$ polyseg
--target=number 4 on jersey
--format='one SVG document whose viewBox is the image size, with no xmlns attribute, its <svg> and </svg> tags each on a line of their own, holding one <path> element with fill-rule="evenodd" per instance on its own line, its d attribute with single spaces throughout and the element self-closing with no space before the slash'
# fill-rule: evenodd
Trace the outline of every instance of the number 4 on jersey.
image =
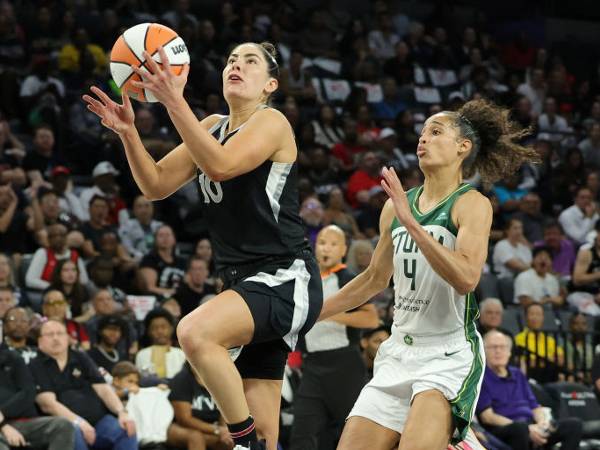
<svg viewBox="0 0 600 450">
<path fill-rule="evenodd" d="M 220 203 L 223 198 L 223 191 L 220 182 L 214 182 L 207 177 L 204 173 L 201 173 L 198 178 L 198 180 L 204 199 L 204 203 Z"/>
</svg>

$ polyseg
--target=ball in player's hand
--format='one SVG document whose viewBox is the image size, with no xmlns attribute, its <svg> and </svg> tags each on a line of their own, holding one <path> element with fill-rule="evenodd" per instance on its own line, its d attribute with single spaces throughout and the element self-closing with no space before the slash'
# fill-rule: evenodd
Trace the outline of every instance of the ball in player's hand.
<svg viewBox="0 0 600 450">
<path fill-rule="evenodd" d="M 190 60 L 187 48 L 182 38 L 173 30 L 163 25 L 155 23 L 142 23 L 134 26 L 126 30 L 116 41 L 111 51 L 110 62 L 111 75 L 118 87 L 126 90 L 129 96 L 143 102 L 156 102 L 157 100 L 149 90 L 133 86 L 131 81 L 142 81 L 139 76 L 132 70 L 131 65 L 137 66 L 143 70 L 149 70 L 142 52 L 146 51 L 160 64 L 161 60 L 158 50 L 159 45 L 163 47 L 169 60 L 171 71 L 176 75 L 180 74 L 185 64 L 189 64 Z"/>
</svg>

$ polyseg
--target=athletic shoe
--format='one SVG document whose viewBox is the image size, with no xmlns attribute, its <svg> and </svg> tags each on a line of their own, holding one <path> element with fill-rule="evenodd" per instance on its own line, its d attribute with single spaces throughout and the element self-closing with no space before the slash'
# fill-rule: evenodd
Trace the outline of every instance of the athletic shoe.
<svg viewBox="0 0 600 450">
<path fill-rule="evenodd" d="M 459 443 L 455 446 L 448 446 L 448 450 L 485 450 L 485 448 L 479 441 L 473 432 L 473 431 L 470 427 L 464 440 Z"/>
</svg>

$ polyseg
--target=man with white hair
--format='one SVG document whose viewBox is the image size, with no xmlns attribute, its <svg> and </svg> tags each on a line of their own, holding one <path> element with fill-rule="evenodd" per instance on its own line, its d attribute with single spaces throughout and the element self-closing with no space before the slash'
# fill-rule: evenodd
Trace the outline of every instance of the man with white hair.
<svg viewBox="0 0 600 450">
<path fill-rule="evenodd" d="M 503 320 L 504 308 L 502 303 L 498 298 L 488 297 L 481 302 L 479 306 L 480 314 L 478 325 L 478 330 L 482 336 L 490 330 L 497 330 L 510 336 L 513 334 L 502 328 L 501 325 Z"/>
<path fill-rule="evenodd" d="M 476 409 L 480 423 L 495 436 L 515 450 L 529 450 L 532 443 L 535 447 L 555 444 L 560 441 L 562 450 L 577 450 L 582 436 L 582 422 L 576 418 L 561 419 L 555 422 L 549 422 L 543 407 L 538 403 L 524 374 L 516 367 L 509 365 L 512 343 L 509 337 L 499 331 L 493 330 L 484 335 L 484 343 L 486 359 L 486 367 L 480 395 Z"/>
</svg>

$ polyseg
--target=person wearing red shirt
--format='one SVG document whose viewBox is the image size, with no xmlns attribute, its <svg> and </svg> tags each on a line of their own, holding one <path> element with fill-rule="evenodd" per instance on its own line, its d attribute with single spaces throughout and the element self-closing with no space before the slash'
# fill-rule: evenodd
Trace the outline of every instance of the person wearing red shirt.
<svg viewBox="0 0 600 450">
<path fill-rule="evenodd" d="M 381 172 L 381 163 L 379 157 L 373 152 L 370 151 L 363 154 L 359 164 L 359 168 L 351 176 L 348 182 L 346 195 L 351 207 L 356 208 L 367 204 L 369 197 L 368 193 L 371 188 L 375 186 L 379 186 L 382 179 Z"/>
<path fill-rule="evenodd" d="M 359 140 L 357 129 L 357 124 L 355 120 L 351 118 L 347 118 L 344 122 L 343 130 L 344 132 L 344 137 L 342 141 L 334 145 L 331 150 L 331 154 L 336 158 L 340 160 L 342 164 L 342 168 L 347 171 L 351 171 L 354 167 L 356 155 L 361 154 L 367 150 L 367 149 Z"/>
</svg>

